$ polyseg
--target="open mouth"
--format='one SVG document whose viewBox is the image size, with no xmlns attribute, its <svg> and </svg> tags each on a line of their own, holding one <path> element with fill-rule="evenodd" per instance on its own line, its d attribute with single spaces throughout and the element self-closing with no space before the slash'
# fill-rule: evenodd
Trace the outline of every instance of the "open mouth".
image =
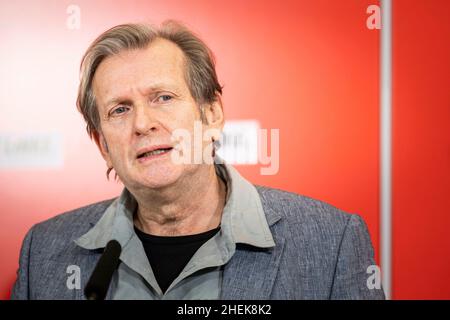
<svg viewBox="0 0 450 320">
<path fill-rule="evenodd" d="M 137 158 L 139 159 L 148 157 L 152 157 L 160 155 L 167 153 L 173 149 L 172 147 L 168 148 L 162 148 L 147 152 L 140 154 Z"/>
</svg>

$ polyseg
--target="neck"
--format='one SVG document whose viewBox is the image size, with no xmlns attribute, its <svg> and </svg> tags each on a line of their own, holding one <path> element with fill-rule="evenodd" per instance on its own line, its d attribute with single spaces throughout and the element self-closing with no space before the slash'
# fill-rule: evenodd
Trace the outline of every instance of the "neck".
<svg viewBox="0 0 450 320">
<path fill-rule="evenodd" d="M 181 180 L 174 185 L 157 191 L 153 190 L 148 190 L 144 193 L 133 194 L 137 200 L 138 208 L 136 215 L 134 217 L 134 223 L 137 228 L 146 233 L 154 235 L 167 236 L 177 236 L 201 233 L 215 228 L 220 224 L 223 208 L 225 204 L 226 190 L 225 184 L 215 171 L 214 165 L 202 165 L 193 176 Z"/>
</svg>

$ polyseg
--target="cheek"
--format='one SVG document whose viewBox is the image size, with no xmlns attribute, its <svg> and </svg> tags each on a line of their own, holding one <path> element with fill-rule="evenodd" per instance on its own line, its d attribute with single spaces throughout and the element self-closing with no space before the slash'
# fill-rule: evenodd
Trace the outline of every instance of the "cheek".
<svg viewBox="0 0 450 320">
<path fill-rule="evenodd" d="M 113 139 L 116 139 L 122 135 L 123 136 L 126 132 L 130 131 L 132 126 L 133 120 L 130 115 L 126 115 L 128 116 L 123 116 L 123 118 L 117 119 L 110 119 L 112 120 L 106 122 L 101 128 L 105 127 L 103 130 L 107 136 Z"/>
<path fill-rule="evenodd" d="M 199 124 L 201 124 L 201 120 L 196 118 L 196 115 L 191 112 L 177 112 L 179 113 L 173 114 L 165 119 L 166 121 L 162 122 L 162 124 L 169 133 L 172 136 L 176 131 L 181 130 L 187 133 L 192 136 L 196 127 L 198 128 Z M 196 124 L 195 120 L 199 123 Z"/>
<path fill-rule="evenodd" d="M 203 124 L 202 119 L 201 121 L 200 113 L 192 112 L 192 111 L 187 115 L 186 115 L 184 119 L 182 119 L 183 126 L 191 131 L 197 130 L 198 132 L 199 128 L 202 128 Z"/>
<path fill-rule="evenodd" d="M 124 134 L 116 134 L 116 132 L 112 133 L 113 132 L 108 132 L 108 134 L 105 134 L 105 139 L 107 144 L 109 156 L 113 162 L 117 160 L 118 159 L 125 157 L 127 150 L 128 152 L 127 147 L 128 145 L 125 140 L 126 135 Z"/>
</svg>

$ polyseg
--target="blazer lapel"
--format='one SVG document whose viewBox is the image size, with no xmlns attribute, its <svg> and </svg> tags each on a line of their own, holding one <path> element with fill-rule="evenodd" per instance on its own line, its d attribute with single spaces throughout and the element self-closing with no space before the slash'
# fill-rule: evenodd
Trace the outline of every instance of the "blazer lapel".
<svg viewBox="0 0 450 320">
<path fill-rule="evenodd" d="M 223 273 L 223 280 L 221 294 L 221 299 L 226 300 L 266 300 L 270 298 L 275 279 L 279 268 L 280 259 L 284 248 L 285 238 L 273 236 L 276 245 L 272 248 L 264 249 L 260 249 L 248 246 L 237 245 L 236 251 L 228 264 L 225 265 Z"/>
</svg>

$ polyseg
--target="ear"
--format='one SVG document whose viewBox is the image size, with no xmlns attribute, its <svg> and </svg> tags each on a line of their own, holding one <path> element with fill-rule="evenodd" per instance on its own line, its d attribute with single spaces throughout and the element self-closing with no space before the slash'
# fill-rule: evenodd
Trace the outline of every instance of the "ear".
<svg viewBox="0 0 450 320">
<path fill-rule="evenodd" d="M 106 162 L 106 163 L 108 167 L 109 168 L 113 167 L 111 159 L 109 153 L 109 151 L 107 143 L 102 133 L 96 130 L 93 134 L 93 138 L 96 144 L 99 149 L 102 156 Z"/>
<path fill-rule="evenodd" d="M 222 131 L 224 124 L 224 118 L 223 107 L 221 97 L 218 93 L 216 96 L 216 100 L 213 102 L 209 104 L 205 104 L 203 105 L 203 109 L 204 115 L 206 122 L 207 123 L 203 124 L 209 128 L 213 128 L 218 129 Z"/>
</svg>

